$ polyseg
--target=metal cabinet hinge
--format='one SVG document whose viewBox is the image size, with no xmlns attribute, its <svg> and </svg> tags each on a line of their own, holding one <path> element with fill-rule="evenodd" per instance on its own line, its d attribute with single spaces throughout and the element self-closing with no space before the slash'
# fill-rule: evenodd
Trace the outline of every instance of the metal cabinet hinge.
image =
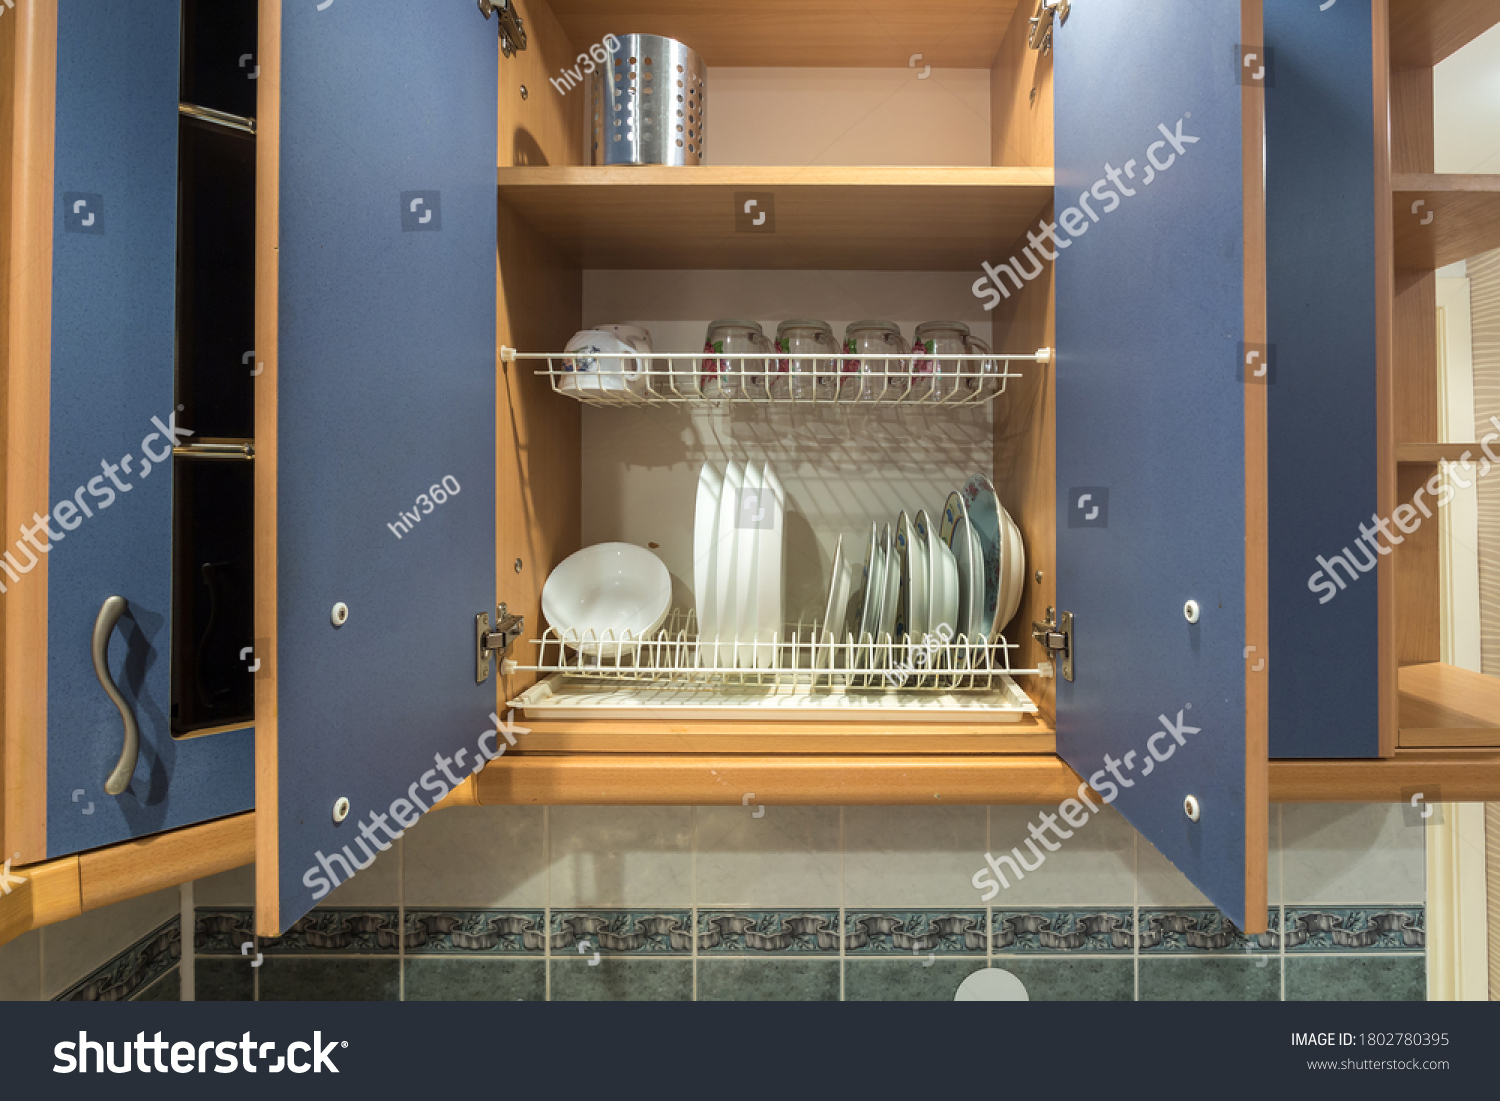
<svg viewBox="0 0 1500 1101">
<path fill-rule="evenodd" d="M 1052 47 L 1054 26 L 1063 26 L 1071 13 L 1071 0 L 1038 0 L 1037 13 L 1029 21 L 1030 26 L 1028 44 L 1030 48 L 1040 50 L 1044 55 L 1051 52 Z"/>
<path fill-rule="evenodd" d="M 1048 607 L 1045 621 L 1034 622 L 1032 628 L 1033 637 L 1052 654 L 1056 655 L 1062 676 L 1069 682 L 1074 681 L 1073 656 L 1073 614 L 1065 611 L 1059 615 L 1053 607 Z"/>
<path fill-rule="evenodd" d="M 527 48 L 527 39 L 522 20 L 515 8 L 512 0 L 478 0 L 479 8 L 487 21 L 493 13 L 499 15 L 499 32 L 503 57 L 509 57 Z"/>
<path fill-rule="evenodd" d="M 513 644 L 521 637 L 525 627 L 524 617 L 509 614 L 507 605 L 501 604 L 497 611 L 495 627 L 491 630 L 488 612 L 480 613 L 475 617 L 476 662 L 476 683 L 483 684 L 489 678 L 492 654 L 498 661 L 503 659 Z"/>
</svg>

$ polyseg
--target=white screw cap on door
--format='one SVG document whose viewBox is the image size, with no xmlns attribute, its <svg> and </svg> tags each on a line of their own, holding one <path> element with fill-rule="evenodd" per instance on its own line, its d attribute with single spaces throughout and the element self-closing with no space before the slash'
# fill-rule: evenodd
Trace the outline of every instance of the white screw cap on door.
<svg viewBox="0 0 1500 1101">
<path fill-rule="evenodd" d="M 1187 795 L 1184 800 L 1184 811 L 1189 820 L 1195 822 L 1199 821 L 1200 815 L 1200 806 L 1196 797 L 1192 795 Z"/>
<path fill-rule="evenodd" d="M 350 812 L 350 803 L 348 797 L 341 797 L 336 800 L 333 809 L 333 822 L 340 823 L 346 819 Z"/>
<path fill-rule="evenodd" d="M 349 608 L 344 602 L 337 602 L 333 607 L 331 613 L 331 621 L 333 626 L 337 628 L 343 626 L 347 621 L 349 617 Z"/>
<path fill-rule="evenodd" d="M 1191 624 L 1196 624 L 1200 617 L 1200 608 L 1197 600 L 1189 600 L 1184 604 L 1183 613 L 1186 620 Z"/>
</svg>

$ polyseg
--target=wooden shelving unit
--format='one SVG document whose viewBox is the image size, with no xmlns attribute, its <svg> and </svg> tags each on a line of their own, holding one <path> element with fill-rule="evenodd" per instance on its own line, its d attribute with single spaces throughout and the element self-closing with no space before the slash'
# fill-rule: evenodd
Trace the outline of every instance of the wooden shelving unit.
<svg viewBox="0 0 1500 1101">
<path fill-rule="evenodd" d="M 631 4 L 625 19 L 616 0 L 552 0 L 550 7 L 563 31 L 581 50 L 610 33 L 654 33 L 690 43 L 709 66 L 852 67 L 907 67 L 911 54 L 922 52 L 920 64 L 951 68 L 988 69 L 1017 8 L 1035 9 L 1034 0 L 993 0 L 979 5 L 972 0 L 924 0 L 916 5 L 906 0 L 769 0 L 736 6 L 732 13 L 701 0 L 646 0 Z"/>
<path fill-rule="evenodd" d="M 922 167 L 589 167 L 503 167 L 498 170 L 499 197 L 585 269 L 752 269 L 978 270 L 1035 225 L 1052 194 L 1052 168 Z M 774 232 L 750 230 L 735 224 L 744 193 L 774 193 Z"/>
<path fill-rule="evenodd" d="M 1500 15 L 1493 0 L 1389 0 L 1391 39 L 1391 67 L 1396 70 L 1419 69 L 1434 66 L 1495 24 Z"/>
<path fill-rule="evenodd" d="M 1400 707 L 1399 744 L 1403 747 L 1479 747 L 1500 745 L 1500 679 L 1442 663 L 1424 663 L 1401 668 L 1399 673 Z"/>
<path fill-rule="evenodd" d="M 1392 177 L 1396 267 L 1411 270 L 1433 270 L 1500 247 L 1500 175 L 1452 175 L 1400 172 Z"/>
<path fill-rule="evenodd" d="M 1404 443 L 1396 445 L 1396 456 L 1398 463 L 1431 465 L 1441 461 L 1460 462 L 1467 452 L 1471 461 L 1478 461 L 1483 458 L 1483 451 L 1478 443 Z"/>
</svg>

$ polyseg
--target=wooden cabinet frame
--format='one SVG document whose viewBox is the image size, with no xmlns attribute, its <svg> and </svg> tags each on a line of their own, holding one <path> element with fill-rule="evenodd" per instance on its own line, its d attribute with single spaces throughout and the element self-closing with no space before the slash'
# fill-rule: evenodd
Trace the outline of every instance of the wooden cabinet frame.
<svg viewBox="0 0 1500 1101">
<path fill-rule="evenodd" d="M 1042 712 L 1035 719 L 994 730 L 917 723 L 895 729 L 858 723 L 804 730 L 784 723 L 666 724 L 533 720 L 525 740 L 443 804 L 729 804 L 747 789 L 782 804 L 1049 803 L 1071 796 L 1081 780 L 1055 756 L 1053 682 L 1028 685 Z M 1480 0 L 1375 0 L 1378 20 L 1389 3 L 1392 55 L 1375 77 L 1377 105 L 1389 101 L 1392 150 L 1376 194 L 1390 192 L 1393 218 L 1379 250 L 1391 273 L 1377 381 L 1385 411 L 1380 500 L 1398 501 L 1466 446 L 1436 443 L 1431 266 L 1500 244 L 1500 178 L 1432 175 L 1431 66 L 1495 22 L 1494 5 Z M 1270 802 L 1397 801 L 1425 788 L 1453 801 L 1500 798 L 1500 699 L 1468 675 L 1436 664 L 1436 558 L 1419 543 L 1381 568 L 1381 636 L 1388 640 L 1382 713 L 1401 716 L 1397 728 L 1382 724 L 1381 759 L 1270 762 Z M 0 943 L 35 925 L 249 861 L 250 814 L 44 864 L 45 807 L 26 795 L 45 787 L 45 666 L 46 586 L 34 578 L 0 600 L 0 666 L 3 670 L 0 818 L 5 850 L 32 870 L 23 903 L 0 910 Z M 0 22 L 0 139 L 0 251 L 4 256 L 0 326 L 4 531 L 31 519 L 20 504 L 45 497 L 47 441 L 50 205 L 51 94 L 56 62 L 34 32 L 41 13 L 56 0 L 27 0 Z M 546 573 L 582 541 L 577 514 L 545 508 L 546 501 L 576 497 L 580 479 L 579 406 L 551 395 L 547 382 L 497 358 L 497 594 L 536 623 Z M 1034 575 L 1015 622 L 1030 623 L 1055 601 L 1055 471 L 1052 372 L 1041 369 L 1015 384 L 995 424 L 994 473 L 1001 496 L 1017 502 Z M 584 149 L 584 97 L 537 94 L 576 54 L 559 15 L 540 0 L 519 0 L 533 45 L 501 63 L 500 151 L 515 165 L 579 165 Z M 580 322 L 583 266 L 501 198 L 496 347 L 559 348 Z M 275 410 L 275 294 L 278 2 L 262 0 L 257 332 L 265 372 L 258 384 L 257 506 L 274 501 L 276 451 Z M 1024 47 L 1027 4 L 1020 4 L 990 68 L 992 163 L 1040 168 L 1051 165 L 1051 59 Z M 1012 350 L 1053 346 L 1056 308 L 1051 292 L 1018 297 L 995 312 Z M 257 519 L 257 636 L 275 638 L 276 516 L 263 506 Z M 257 739 L 276 739 L 274 667 L 257 685 Z M 275 809 L 263 787 L 254 828 L 262 863 L 275 851 Z M 1424 239 L 1402 217 L 1418 199 L 1439 213 L 1443 235 Z M 527 686 L 517 678 L 496 677 L 496 710 Z M 1016 634 L 1024 666 L 1042 659 L 1031 637 Z M 193 858 L 139 860 L 148 851 L 194 853 Z M 575 5 L 559 0 L 556 9 L 576 21 Z"/>
</svg>

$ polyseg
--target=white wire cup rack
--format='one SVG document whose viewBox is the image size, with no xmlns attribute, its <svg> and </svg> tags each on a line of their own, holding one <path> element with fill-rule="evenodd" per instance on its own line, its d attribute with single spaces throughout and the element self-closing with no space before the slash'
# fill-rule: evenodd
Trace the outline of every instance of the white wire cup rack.
<svg viewBox="0 0 1500 1101">
<path fill-rule="evenodd" d="M 675 609 L 661 628 L 646 637 L 608 632 L 561 633 L 551 628 L 533 642 L 538 651 L 535 664 L 506 661 L 505 673 L 532 672 L 560 682 L 539 693 L 534 689 L 515 702 L 523 706 L 566 703 L 569 691 L 611 689 L 614 702 L 666 708 L 773 707 L 780 711 L 836 709 L 854 713 L 883 705 L 909 707 L 918 718 L 935 711 L 989 711 L 992 721 L 1015 721 L 1038 710 L 1012 677 L 1043 674 L 1043 670 L 1015 668 L 1010 661 L 1013 643 L 939 632 L 917 639 L 833 634 L 817 622 L 790 625 L 770 640 L 699 641 L 695 613 Z"/>
<path fill-rule="evenodd" d="M 527 353 L 502 345 L 501 360 L 505 363 L 528 361 L 544 364 L 536 373 L 549 379 L 554 391 L 588 404 L 619 406 L 688 404 L 833 405 L 856 407 L 875 404 L 968 405 L 987 403 L 1005 393 L 1009 380 L 1022 377 L 1020 366 L 1051 364 L 1051 348 L 1027 354 L 983 353 L 810 353 L 771 352 L 762 354 L 674 353 L 603 354 L 555 352 Z"/>
</svg>

